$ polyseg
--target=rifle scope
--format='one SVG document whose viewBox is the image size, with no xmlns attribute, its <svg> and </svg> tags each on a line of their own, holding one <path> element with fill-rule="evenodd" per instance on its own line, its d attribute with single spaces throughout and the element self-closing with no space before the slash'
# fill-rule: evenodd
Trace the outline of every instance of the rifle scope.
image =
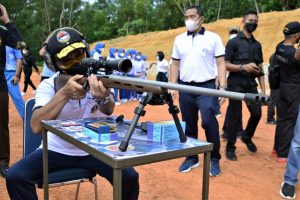
<svg viewBox="0 0 300 200">
<path fill-rule="evenodd" d="M 90 58 L 84 58 L 81 62 L 82 65 L 86 67 L 92 67 L 93 71 L 103 70 L 107 72 L 111 72 L 114 70 L 126 73 L 130 71 L 132 67 L 132 64 L 130 60 L 128 59 L 123 59 L 107 60 L 105 59 L 97 60 Z"/>
</svg>

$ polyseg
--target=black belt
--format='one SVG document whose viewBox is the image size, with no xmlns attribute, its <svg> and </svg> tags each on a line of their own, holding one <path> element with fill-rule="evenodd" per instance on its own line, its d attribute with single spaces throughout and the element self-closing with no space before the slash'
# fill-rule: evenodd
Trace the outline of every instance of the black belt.
<svg viewBox="0 0 300 200">
<path fill-rule="evenodd" d="M 187 85 L 196 86 L 202 86 L 203 84 L 212 83 L 210 82 L 215 82 L 215 79 L 213 79 L 203 82 L 193 82 L 195 81 L 190 82 L 186 82 L 179 80 L 179 84 Z"/>
</svg>

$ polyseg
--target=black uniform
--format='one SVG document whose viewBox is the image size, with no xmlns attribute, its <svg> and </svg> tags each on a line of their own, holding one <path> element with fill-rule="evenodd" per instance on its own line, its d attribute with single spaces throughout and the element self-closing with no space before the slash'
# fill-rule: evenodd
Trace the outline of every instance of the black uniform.
<svg viewBox="0 0 300 200">
<path fill-rule="evenodd" d="M 8 125 L 9 121 L 8 110 L 9 106 L 9 102 L 7 85 L 4 73 L 6 61 L 6 54 L 5 45 L 16 48 L 17 42 L 22 40 L 19 32 L 16 27 L 13 23 L 6 24 L 6 28 L 1 26 L 0 29 L 0 112 L 1 110 L 0 119 L 0 172 L 8 166 L 10 157 L 9 133 Z"/>
<path fill-rule="evenodd" d="M 278 157 L 287 158 L 289 152 L 291 141 L 292 140 L 297 117 L 299 109 L 300 99 L 300 61 L 297 61 L 294 56 L 296 49 L 292 46 L 281 43 L 276 47 L 276 53 L 277 63 L 280 67 L 280 80 L 279 97 L 277 118 L 277 123 L 275 135 L 275 139 L 274 148 L 277 152 Z"/>
<path fill-rule="evenodd" d="M 277 105 L 279 100 L 279 89 L 270 89 L 270 101 L 268 105 L 267 114 L 267 123 L 273 124 L 277 123 L 276 122 L 274 115 L 275 117 L 275 106 L 277 109 Z M 270 56 L 269 61 L 269 67 L 275 65 L 275 55 L 274 53 Z"/>
<path fill-rule="evenodd" d="M 225 50 L 225 60 L 237 65 L 246 64 L 253 62 L 258 65 L 263 62 L 263 57 L 262 53 L 261 44 L 252 36 L 250 39 L 246 38 L 243 32 L 240 32 L 236 37 L 228 41 Z M 228 79 L 228 91 L 240 92 L 245 93 L 258 93 L 257 86 L 255 79 L 257 75 L 243 71 L 239 72 L 230 72 Z M 242 109 L 242 102 L 237 100 L 229 99 L 228 116 L 228 140 L 226 148 L 226 151 L 230 152 L 234 152 L 236 147 L 235 146 L 237 136 L 238 126 L 241 117 Z M 247 104 L 248 109 L 251 115 L 249 119 L 243 135 L 242 136 L 242 140 L 247 142 L 251 140 L 261 117 L 261 106 L 257 104 Z"/>
<path fill-rule="evenodd" d="M 29 84 L 31 86 L 33 90 L 36 90 L 36 88 L 34 84 L 33 83 L 30 78 L 32 73 L 32 68 L 33 66 L 38 73 L 38 68 L 37 68 L 35 59 L 30 53 L 27 56 L 23 55 L 23 69 L 25 76 L 24 83 L 24 87 L 23 92 L 26 93 Z"/>
</svg>

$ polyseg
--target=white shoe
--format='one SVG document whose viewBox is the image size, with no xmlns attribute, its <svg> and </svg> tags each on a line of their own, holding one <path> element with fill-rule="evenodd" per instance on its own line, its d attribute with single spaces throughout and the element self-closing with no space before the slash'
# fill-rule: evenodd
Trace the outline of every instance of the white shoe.
<svg viewBox="0 0 300 200">
<path fill-rule="evenodd" d="M 121 104 L 120 102 L 115 102 L 116 107 L 117 106 Z"/>
<path fill-rule="evenodd" d="M 27 93 L 22 92 L 21 91 L 21 96 L 23 96 Z"/>
<path fill-rule="evenodd" d="M 36 92 L 36 90 L 33 90 L 32 94 L 35 94 Z"/>
</svg>

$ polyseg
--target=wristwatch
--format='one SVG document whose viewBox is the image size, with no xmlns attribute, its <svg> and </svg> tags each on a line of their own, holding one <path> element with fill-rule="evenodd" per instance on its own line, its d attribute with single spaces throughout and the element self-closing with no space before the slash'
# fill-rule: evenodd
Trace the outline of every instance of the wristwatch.
<svg viewBox="0 0 300 200">
<path fill-rule="evenodd" d="M 244 65 L 242 63 L 240 66 L 240 71 L 244 71 Z"/>
<path fill-rule="evenodd" d="M 110 99 L 110 98 L 109 94 L 107 97 L 103 98 L 96 98 L 94 99 L 97 104 L 100 105 L 104 105 L 108 103 Z"/>
</svg>

